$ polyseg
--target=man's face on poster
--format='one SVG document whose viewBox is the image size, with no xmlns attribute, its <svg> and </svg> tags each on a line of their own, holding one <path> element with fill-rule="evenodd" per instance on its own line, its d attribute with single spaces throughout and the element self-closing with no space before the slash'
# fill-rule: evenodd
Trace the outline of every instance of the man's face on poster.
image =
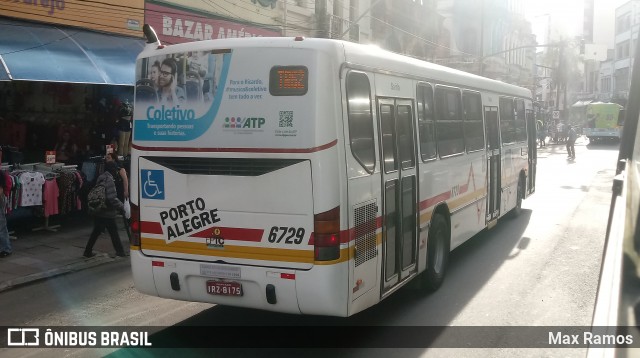
<svg viewBox="0 0 640 358">
<path fill-rule="evenodd" d="M 162 65 L 160 71 L 158 82 L 159 86 L 162 87 L 166 87 L 171 85 L 173 79 L 173 75 L 171 71 L 171 67 L 170 67 L 166 65 Z"/>
</svg>

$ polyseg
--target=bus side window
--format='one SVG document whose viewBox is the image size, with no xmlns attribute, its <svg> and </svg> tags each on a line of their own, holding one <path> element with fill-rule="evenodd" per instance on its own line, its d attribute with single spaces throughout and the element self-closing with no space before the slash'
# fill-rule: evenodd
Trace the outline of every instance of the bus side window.
<svg viewBox="0 0 640 358">
<path fill-rule="evenodd" d="M 418 84 L 417 89 L 418 129 L 421 159 L 424 161 L 436 158 L 437 153 L 436 150 L 435 126 L 433 106 L 433 88 L 428 84 Z"/>
<path fill-rule="evenodd" d="M 469 152 L 484 149 L 484 134 L 482 112 L 482 105 L 480 93 L 467 91 L 463 91 L 463 105 L 465 117 L 464 118 L 464 133 L 467 150 Z"/>
<path fill-rule="evenodd" d="M 526 141 L 527 137 L 526 126 L 525 107 L 524 100 L 520 99 L 516 99 L 515 102 L 516 113 L 515 122 L 515 141 L 522 142 Z"/>
<path fill-rule="evenodd" d="M 375 153 L 373 131 L 373 121 L 371 105 L 370 83 L 366 74 L 360 72 L 352 71 L 347 74 L 346 84 L 348 121 L 351 151 L 354 157 L 368 173 L 373 173 L 375 166 Z"/>
<path fill-rule="evenodd" d="M 516 141 L 515 115 L 513 98 L 506 97 L 502 97 L 499 99 L 500 129 L 502 140 L 502 144 L 513 143 Z"/>
<path fill-rule="evenodd" d="M 435 94 L 437 117 L 436 123 L 438 150 L 441 157 L 462 153 L 465 151 L 464 141 L 463 118 L 460 89 L 454 88 L 450 88 L 437 86 Z"/>
<path fill-rule="evenodd" d="M 399 105 L 396 107 L 397 115 L 397 128 L 399 156 L 403 170 L 406 169 L 415 167 L 414 133 L 413 126 L 413 112 L 411 106 L 403 105 Z"/>
</svg>

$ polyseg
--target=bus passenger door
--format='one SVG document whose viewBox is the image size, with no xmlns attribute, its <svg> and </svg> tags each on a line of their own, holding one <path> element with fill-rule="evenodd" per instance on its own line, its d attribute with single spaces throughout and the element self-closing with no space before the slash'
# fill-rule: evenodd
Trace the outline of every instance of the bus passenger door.
<svg viewBox="0 0 640 358">
<path fill-rule="evenodd" d="M 383 213 L 382 237 L 383 255 L 383 292 L 387 291 L 417 270 L 416 262 L 418 238 L 417 231 L 417 196 L 416 158 L 412 103 L 410 100 L 389 99 L 378 99 L 378 105 L 379 131 L 382 167 Z"/>
<path fill-rule="evenodd" d="M 526 116 L 528 145 L 528 167 L 527 190 L 526 196 L 535 192 L 535 183 L 537 160 L 537 145 L 536 140 L 537 134 L 536 125 L 536 121 L 533 110 L 526 110 L 525 115 Z"/>
<path fill-rule="evenodd" d="M 498 120 L 498 107 L 492 106 L 485 106 L 485 112 L 487 147 L 487 165 L 488 186 L 487 208 L 486 221 L 490 222 L 498 218 L 500 213 L 501 185 L 501 161 L 500 128 Z"/>
</svg>

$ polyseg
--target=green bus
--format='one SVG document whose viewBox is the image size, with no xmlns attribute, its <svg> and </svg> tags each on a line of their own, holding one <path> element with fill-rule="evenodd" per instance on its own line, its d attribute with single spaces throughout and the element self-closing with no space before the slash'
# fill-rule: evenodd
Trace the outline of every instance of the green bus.
<svg viewBox="0 0 640 358">
<path fill-rule="evenodd" d="M 587 105 L 586 114 L 586 121 L 583 130 L 583 134 L 587 136 L 591 142 L 606 139 L 614 139 L 618 140 L 621 138 L 624 115 L 623 107 L 615 103 L 608 103 L 596 102 Z"/>
</svg>

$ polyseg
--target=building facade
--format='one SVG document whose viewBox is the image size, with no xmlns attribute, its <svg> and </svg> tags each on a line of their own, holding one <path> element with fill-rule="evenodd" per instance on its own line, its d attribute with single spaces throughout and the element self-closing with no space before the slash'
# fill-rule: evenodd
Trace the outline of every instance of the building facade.
<svg viewBox="0 0 640 358">
<path fill-rule="evenodd" d="M 628 98 L 631 76 L 631 69 L 633 65 L 633 58 L 640 28 L 640 1 L 636 0 L 632 0 L 617 8 L 615 12 L 615 42 L 613 68 L 612 100 L 625 105 Z"/>
<path fill-rule="evenodd" d="M 436 62 L 452 67 L 529 88 L 534 90 L 535 38 L 532 32 L 531 24 L 524 18 L 524 0 L 439 0 L 438 9 L 445 18 L 444 23 L 445 30 L 450 32 L 449 54 L 442 58 L 438 58 Z"/>
<path fill-rule="evenodd" d="M 431 60 L 446 53 L 448 39 L 442 36 L 442 27 L 443 17 L 437 13 L 437 0 L 377 0 L 372 3 L 371 18 L 371 29 L 372 33 L 371 42 L 389 50 L 425 60 Z"/>
</svg>

